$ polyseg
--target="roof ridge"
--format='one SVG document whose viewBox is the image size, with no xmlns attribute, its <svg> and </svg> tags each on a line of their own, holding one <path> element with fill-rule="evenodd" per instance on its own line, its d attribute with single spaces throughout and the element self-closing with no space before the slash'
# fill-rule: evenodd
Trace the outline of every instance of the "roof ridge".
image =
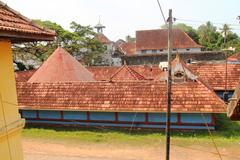
<svg viewBox="0 0 240 160">
<path fill-rule="evenodd" d="M 128 66 L 128 70 L 129 68 L 130 72 L 134 72 L 133 73 L 136 77 L 137 79 L 141 78 L 142 80 L 146 80 L 146 78 L 141 74 L 132 68 Z"/>
<path fill-rule="evenodd" d="M 198 46 L 198 47 L 203 48 L 203 46 L 198 44 L 198 43 L 193 40 L 186 32 L 180 29 L 178 29 L 182 32 L 184 32 L 182 33 L 186 35 L 186 37 L 189 37 L 187 38 Z"/>
<path fill-rule="evenodd" d="M 55 35 L 56 33 L 56 32 L 47 28 L 42 27 L 35 24 L 35 22 L 34 24 L 32 20 L 26 17 L 19 12 L 15 10 L 10 7 L 5 3 L 1 1 L 0 0 L 0 5 L 9 11 L 18 16 L 22 19 L 26 21 L 35 27 L 41 30 L 47 32 L 45 31 L 49 32 L 50 35 Z"/>
<path fill-rule="evenodd" d="M 126 68 L 127 72 L 130 73 L 131 76 L 136 80 L 146 80 L 146 78 L 142 75 L 127 65 L 125 65 L 121 66 L 110 78 L 110 80 L 111 82 L 113 78 L 118 74 L 125 68 Z"/>
<path fill-rule="evenodd" d="M 120 72 L 124 67 L 124 65 L 122 66 L 118 69 L 117 70 L 114 74 L 110 76 L 110 81 L 112 81 L 112 78 Z"/>
<path fill-rule="evenodd" d="M 213 90 L 212 87 L 211 87 L 207 84 L 200 78 L 198 78 L 197 81 L 209 90 L 215 98 L 219 100 L 225 107 L 226 105 L 225 103 L 220 97 L 219 98 Z"/>
<path fill-rule="evenodd" d="M 137 80 L 138 80 L 137 74 L 136 76 L 133 70 L 132 72 L 132 68 L 131 70 L 126 64 L 127 71 L 128 70 L 133 77 Z"/>
</svg>

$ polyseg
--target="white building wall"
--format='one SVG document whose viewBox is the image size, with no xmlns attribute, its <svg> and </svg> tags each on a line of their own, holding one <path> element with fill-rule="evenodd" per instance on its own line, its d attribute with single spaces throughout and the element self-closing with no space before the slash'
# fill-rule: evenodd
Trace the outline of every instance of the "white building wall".
<svg viewBox="0 0 240 160">
<path fill-rule="evenodd" d="M 164 50 L 145 50 L 137 51 L 137 54 L 150 54 L 165 53 L 169 51 L 166 49 L 162 49 Z M 182 49 L 173 49 L 173 52 L 181 52 L 179 53 L 186 52 L 200 52 L 201 50 L 201 48 L 184 48 Z"/>
</svg>

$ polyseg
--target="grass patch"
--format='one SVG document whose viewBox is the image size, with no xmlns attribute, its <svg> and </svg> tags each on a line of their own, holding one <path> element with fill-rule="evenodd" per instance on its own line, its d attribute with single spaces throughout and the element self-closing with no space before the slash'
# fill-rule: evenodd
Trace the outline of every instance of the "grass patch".
<svg viewBox="0 0 240 160">
<path fill-rule="evenodd" d="M 154 130 L 134 130 L 130 132 L 129 129 L 100 128 L 88 128 L 70 127 L 56 126 L 52 127 L 35 125 L 33 126 L 27 126 L 23 131 L 23 137 L 57 140 L 66 140 L 75 142 L 94 143 L 109 143 L 116 144 L 143 145 L 158 145 L 160 142 L 163 143 L 165 142 L 165 135 L 164 131 Z M 233 122 L 228 119 L 225 114 L 221 114 L 217 116 L 217 124 L 216 129 L 213 133 L 215 141 L 220 145 L 226 145 L 239 144 L 240 140 L 240 122 Z M 190 132 L 182 131 L 172 131 L 172 142 L 176 144 L 180 144 L 189 145 L 194 143 L 201 144 L 207 144 L 211 143 L 208 132 L 206 131 L 194 131 Z"/>
</svg>

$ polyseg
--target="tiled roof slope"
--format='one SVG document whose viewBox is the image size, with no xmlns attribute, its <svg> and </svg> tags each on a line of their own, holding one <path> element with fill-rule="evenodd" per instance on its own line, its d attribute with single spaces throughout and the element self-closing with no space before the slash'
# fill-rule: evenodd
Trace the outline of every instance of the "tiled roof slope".
<svg viewBox="0 0 240 160">
<path fill-rule="evenodd" d="M 154 30 L 148 30 L 136 31 L 136 49 L 137 51 L 144 50 L 154 50 L 167 49 L 168 45 L 168 37 L 167 39 L 168 34 L 168 30 L 166 29 L 158 29 Z M 173 48 L 179 49 L 184 48 L 201 48 L 203 47 L 199 45 L 190 38 L 186 33 L 179 29 L 173 29 Z"/>
<path fill-rule="evenodd" d="M 39 82 L 43 83 L 48 82 L 57 82 L 76 81 L 95 81 L 93 77 L 93 74 L 89 71 L 82 65 L 72 56 L 65 50 L 63 48 L 59 47 L 54 51 L 54 52 L 42 65 L 33 75 L 28 81 L 29 82 Z"/>
<path fill-rule="evenodd" d="M 33 70 L 23 71 L 19 71 L 15 72 L 15 76 L 16 82 L 27 82 L 30 78 L 36 71 L 35 69 Z"/>
<path fill-rule="evenodd" d="M 126 65 L 124 65 L 116 71 L 112 76 L 111 74 L 110 80 L 113 81 L 133 81 L 144 80 L 148 80 L 145 77 L 133 69 Z"/>
<path fill-rule="evenodd" d="M 132 55 L 136 54 L 136 43 L 134 42 L 126 42 L 122 43 L 118 45 L 117 44 L 117 49 L 119 49 L 119 51 L 126 55 Z"/>
<path fill-rule="evenodd" d="M 197 75 L 203 80 L 209 84 L 215 90 L 224 90 L 225 88 L 225 67 L 226 67 L 224 63 L 216 64 L 208 64 L 203 63 L 199 64 L 192 64 L 187 66 Z M 230 90 L 235 90 L 236 86 L 237 86 L 240 79 L 240 64 L 227 64 L 227 89 Z"/>
<path fill-rule="evenodd" d="M 210 64 L 203 63 L 199 64 L 191 64 L 186 66 L 196 75 L 211 86 L 214 90 L 224 90 L 225 88 L 225 65 L 224 63 L 218 64 Z M 102 80 L 108 81 L 110 78 L 120 67 L 116 66 L 90 66 L 92 67 L 87 67 L 88 70 L 93 73 L 94 79 L 98 81 L 104 81 Z M 127 66 L 133 69 L 142 75 L 147 79 L 152 79 L 159 80 L 159 77 L 164 74 L 159 68 L 158 66 L 157 66 L 135 65 L 137 66 Z M 235 88 L 240 80 L 240 64 L 228 64 L 228 73 L 227 88 L 230 90 L 235 90 Z M 24 71 L 22 72 L 16 72 L 16 76 L 17 80 L 22 82 L 27 81 L 30 77 L 32 73 L 26 74 L 24 73 L 29 71 Z M 33 72 L 35 71 L 30 71 Z M 25 78 L 20 78 L 23 77 Z"/>
<path fill-rule="evenodd" d="M 146 82 L 115 82 L 111 83 L 107 82 L 82 82 L 60 83 L 28 83 L 25 82 L 21 83 L 17 83 L 18 102 L 21 109 L 35 109 L 58 110 L 68 110 L 91 111 L 102 111 L 125 112 L 166 112 L 166 97 L 167 99 L 166 90 L 166 82 L 156 82 L 152 83 Z M 193 81 L 185 83 L 175 83 L 172 87 L 172 112 L 180 112 L 187 113 L 191 112 L 196 113 L 202 112 L 209 113 L 226 113 L 226 108 L 224 102 L 214 94 L 214 92 L 198 81 Z"/>
<path fill-rule="evenodd" d="M 91 67 L 86 67 L 93 75 L 95 80 L 102 81 L 108 81 L 113 74 L 121 67 L 117 66 L 89 66 Z M 145 77 L 147 79 L 153 79 L 161 73 L 161 71 L 158 66 L 137 65 L 136 65 L 128 66 L 128 67 L 134 70 Z M 15 72 L 16 81 L 21 82 L 25 82 L 29 80 L 36 70 L 33 70 L 29 71 L 25 71 Z"/>
<path fill-rule="evenodd" d="M 118 71 L 121 67 L 117 66 L 93 66 L 86 68 L 93 73 L 95 79 L 100 81 L 103 80 L 109 80 L 112 75 Z M 161 73 L 161 71 L 158 66 L 154 66 L 140 65 L 132 65 L 127 67 L 137 72 L 142 75 L 147 79 L 155 79 L 155 77 Z"/>
<path fill-rule="evenodd" d="M 240 52 L 238 53 L 236 53 L 228 57 L 228 61 L 235 61 L 233 62 L 237 61 L 240 61 Z"/>
<path fill-rule="evenodd" d="M 105 44 L 111 43 L 111 42 L 103 33 L 99 33 L 96 35 L 96 39 L 102 43 Z"/>
<path fill-rule="evenodd" d="M 21 15 L 21 14 L 7 6 L 7 5 L 0 1 L 0 37 L 9 38 L 10 38 L 12 42 L 21 42 L 39 40 L 54 40 L 55 34 L 55 32 L 48 30 L 42 28 L 34 24 L 27 18 Z"/>
</svg>

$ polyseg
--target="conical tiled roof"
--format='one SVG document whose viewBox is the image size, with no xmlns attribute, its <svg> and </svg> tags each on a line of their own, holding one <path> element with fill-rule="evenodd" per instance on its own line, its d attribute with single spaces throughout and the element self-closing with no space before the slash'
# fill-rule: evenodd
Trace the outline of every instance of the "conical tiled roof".
<svg viewBox="0 0 240 160">
<path fill-rule="evenodd" d="M 94 81 L 93 74 L 89 71 L 82 65 L 64 49 L 60 47 L 58 47 L 53 53 L 43 64 L 34 74 L 28 81 L 29 82 L 38 82 L 42 83 L 47 82 L 58 82 L 79 81 Z"/>
</svg>

